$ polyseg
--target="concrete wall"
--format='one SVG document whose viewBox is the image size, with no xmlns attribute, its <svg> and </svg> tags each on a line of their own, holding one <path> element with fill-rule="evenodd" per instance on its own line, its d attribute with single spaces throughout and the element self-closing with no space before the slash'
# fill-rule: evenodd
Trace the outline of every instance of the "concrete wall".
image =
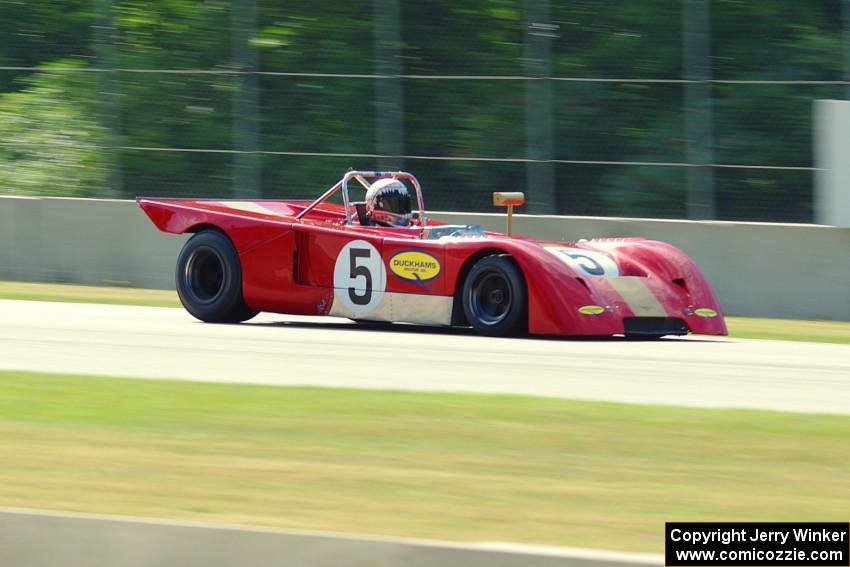
<svg viewBox="0 0 850 567">
<path fill-rule="evenodd" d="M 819 223 L 846 228 L 850 226 L 850 101 L 836 100 L 817 100 L 814 106 L 814 156 L 817 169 L 815 173 L 815 220 Z"/>
<path fill-rule="evenodd" d="M 59 282 L 157 288 L 174 288 L 175 259 L 186 237 L 160 234 L 133 201 L 49 198 L 0 197 L 0 279 L 28 281 Z"/>
<path fill-rule="evenodd" d="M 685 250 L 702 268 L 728 314 L 750 316 L 850 320 L 850 229 L 813 225 L 679 221 L 615 218 L 535 216 L 516 215 L 515 232 L 545 238 L 571 240 L 595 237 L 643 236 L 669 242 Z M 0 279 L 97 284 L 116 284 L 136 287 L 173 288 L 175 260 L 186 237 L 161 234 L 155 229 L 135 203 L 127 201 L 0 197 Z M 473 223 L 504 231 L 504 218 L 502 214 L 432 213 L 433 218 L 455 223 Z"/>
<path fill-rule="evenodd" d="M 102 516 L 0 509 L 0 565 L 22 567 L 328 567 L 336 566 L 403 567 L 443 566 L 448 567 L 660 567 L 664 562 L 662 556 L 501 544 L 470 545 L 387 538 L 340 535 L 300 531 L 266 530 L 243 527 L 221 527 L 190 523 L 166 522 Z"/>
</svg>

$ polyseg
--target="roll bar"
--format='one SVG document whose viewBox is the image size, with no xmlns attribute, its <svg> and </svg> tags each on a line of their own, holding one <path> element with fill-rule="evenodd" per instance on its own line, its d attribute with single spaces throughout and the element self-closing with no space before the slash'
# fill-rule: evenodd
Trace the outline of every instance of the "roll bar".
<svg viewBox="0 0 850 567">
<path fill-rule="evenodd" d="M 346 226 L 352 225 L 352 219 L 348 189 L 348 185 L 351 179 L 355 179 L 368 189 L 368 179 L 374 180 L 388 178 L 399 180 L 403 179 L 409 181 L 413 186 L 416 192 L 421 229 L 425 230 L 427 221 L 425 213 L 423 197 L 421 187 L 417 179 L 410 173 L 402 171 L 365 171 L 351 170 L 346 173 L 342 179 L 326 191 L 317 199 L 296 215 L 295 219 L 300 219 L 306 215 L 341 189 L 346 216 Z"/>
</svg>

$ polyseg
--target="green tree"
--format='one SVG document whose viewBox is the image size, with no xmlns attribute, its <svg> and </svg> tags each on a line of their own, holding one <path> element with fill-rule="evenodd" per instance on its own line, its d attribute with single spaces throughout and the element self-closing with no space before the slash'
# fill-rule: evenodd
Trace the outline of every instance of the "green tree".
<svg viewBox="0 0 850 567">
<path fill-rule="evenodd" d="M 100 148 L 105 145 L 106 133 L 94 119 L 92 83 L 82 76 L 66 70 L 79 68 L 78 64 L 64 61 L 52 64 L 53 71 L 43 70 L 24 80 L 22 91 L 0 94 L 0 193 L 21 195 L 102 196 L 109 193 L 105 183 L 107 171 L 107 154 Z"/>
<path fill-rule="evenodd" d="M 0 71 L 0 176 L 3 191 L 87 195 L 110 194 L 106 164 L 120 164 L 123 195 L 228 196 L 232 189 L 233 99 L 241 83 L 232 73 L 231 0 L 112 0 L 116 67 L 146 72 L 114 72 L 106 82 L 90 69 L 104 63 L 94 58 L 108 0 L 0 0 L 0 66 L 41 68 Z M 377 159 L 280 156 L 273 152 L 376 153 L 374 89 L 404 87 L 405 154 L 423 156 L 525 158 L 525 89 L 522 81 L 435 80 L 314 77 L 266 74 L 259 78 L 263 193 L 269 197 L 309 196 L 336 179 L 348 166 L 372 168 Z M 802 4 L 793 0 L 712 0 L 713 76 L 729 80 L 836 80 L 842 76 L 840 0 L 818 0 Z M 684 162 L 683 89 L 680 84 L 554 81 L 554 157 L 565 160 Z M 552 74 L 557 77 L 676 79 L 682 76 L 681 3 L 667 0 L 551 0 Z M 405 73 L 417 75 L 522 75 L 525 70 L 523 0 L 402 0 L 401 54 Z M 258 50 L 261 72 L 374 74 L 372 2 L 257 0 L 260 22 L 249 44 Z M 811 101 L 841 96 L 842 86 L 721 84 L 714 87 L 716 162 L 726 164 L 811 166 Z M 676 217 L 684 215 L 684 168 L 562 164 L 556 166 L 557 213 L 631 215 Z M 810 221 L 812 182 L 809 172 L 720 169 L 716 171 L 718 207 L 722 219 Z M 423 179 L 429 208 L 488 209 L 489 191 L 525 187 L 525 165 L 511 162 L 409 160 L 405 165 Z M 77 72 L 46 73 L 44 67 L 73 60 Z M 109 152 L 91 146 L 119 144 L 129 149 Z M 201 149 L 205 152 L 157 151 L 130 148 Z"/>
</svg>

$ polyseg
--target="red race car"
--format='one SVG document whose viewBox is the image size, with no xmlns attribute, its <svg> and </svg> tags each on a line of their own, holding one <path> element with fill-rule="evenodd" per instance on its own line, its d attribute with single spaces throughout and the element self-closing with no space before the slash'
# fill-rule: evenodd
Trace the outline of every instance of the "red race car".
<svg viewBox="0 0 850 567">
<path fill-rule="evenodd" d="M 330 315 L 362 321 L 402 322 L 441 326 L 470 326 L 483 335 L 504 336 L 526 333 L 546 335 L 617 335 L 655 337 L 692 333 L 726 335 L 726 327 L 718 302 L 700 271 L 688 256 L 670 244 L 638 238 L 596 239 L 567 243 L 510 236 L 511 208 L 523 202 L 522 193 L 494 194 L 494 202 L 509 206 L 508 235 L 481 230 L 477 225 L 450 225 L 426 220 L 421 186 L 413 175 L 403 172 L 351 171 L 314 201 L 235 201 L 138 198 L 140 205 L 159 230 L 171 233 L 194 233 L 182 249 L 177 262 L 176 285 L 181 302 L 194 317 L 207 322 L 241 323 L 261 311 L 302 315 Z M 351 202 L 349 191 L 361 185 L 366 192 L 364 201 Z M 341 191 L 342 205 L 328 200 Z"/>
</svg>

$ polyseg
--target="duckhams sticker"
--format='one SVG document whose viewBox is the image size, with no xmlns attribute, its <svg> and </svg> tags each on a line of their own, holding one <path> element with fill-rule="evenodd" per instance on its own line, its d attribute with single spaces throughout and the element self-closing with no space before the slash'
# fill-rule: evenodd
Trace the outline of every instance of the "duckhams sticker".
<svg viewBox="0 0 850 567">
<path fill-rule="evenodd" d="M 402 279 L 419 284 L 427 288 L 426 283 L 434 279 L 440 274 L 441 268 L 440 264 L 436 257 L 428 253 L 421 250 L 405 250 L 395 254 L 390 258 L 388 265 L 391 272 Z"/>
</svg>

